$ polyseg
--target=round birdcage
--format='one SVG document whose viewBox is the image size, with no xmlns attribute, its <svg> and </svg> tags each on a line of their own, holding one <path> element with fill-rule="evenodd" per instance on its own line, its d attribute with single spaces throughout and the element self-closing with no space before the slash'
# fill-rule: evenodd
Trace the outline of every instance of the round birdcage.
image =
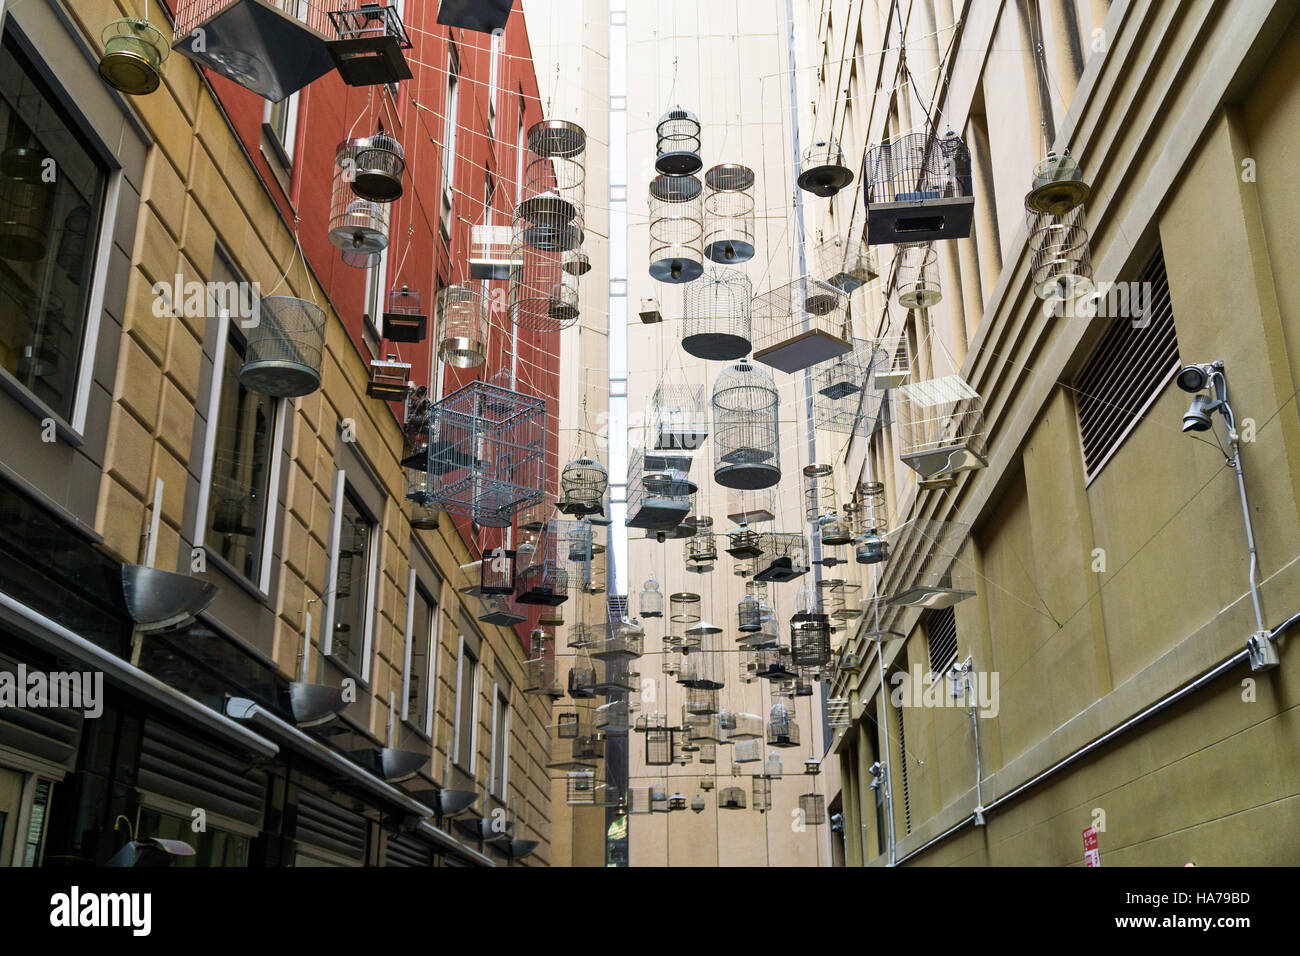
<svg viewBox="0 0 1300 956">
<path fill-rule="evenodd" d="M 720 692 L 718 688 L 686 685 L 686 690 L 684 707 L 687 713 L 696 716 L 708 716 L 717 712 L 719 705 Z M 686 657 L 696 656 L 687 653 Z M 683 669 L 687 665 L 683 660 Z"/>
<path fill-rule="evenodd" d="M 701 147 L 701 126 L 699 118 L 692 112 L 675 107 L 664 114 L 657 125 L 657 143 L 655 167 L 658 172 L 671 176 L 685 176 L 694 174 L 702 168 Z"/>
<path fill-rule="evenodd" d="M 1068 150 L 1061 154 L 1049 151 L 1046 157 L 1036 164 L 1033 171 L 1032 188 L 1026 199 L 1026 206 L 1029 210 L 1058 217 L 1062 216 L 1083 203 L 1090 194 L 1090 185 L 1084 181 L 1080 165 L 1069 155 Z"/>
<path fill-rule="evenodd" d="M 745 357 L 752 349 L 751 318 L 752 284 L 746 275 L 738 270 L 713 269 L 700 281 L 690 284 L 685 291 L 682 348 L 693 356 L 710 360 L 732 360 Z"/>
<path fill-rule="evenodd" d="M 703 255 L 702 246 L 703 224 L 702 186 L 700 180 L 692 176 L 659 175 L 653 180 L 649 189 L 649 270 L 652 277 L 663 282 L 673 283 L 690 282 L 703 274 Z"/>
<path fill-rule="evenodd" d="M 564 270 L 565 250 L 560 248 L 540 248 L 529 239 L 529 233 L 536 228 L 528 220 L 516 217 L 514 226 L 507 298 L 507 310 L 511 321 L 522 329 L 541 331 L 558 331 L 572 327 L 580 318 L 580 301 L 577 277 Z"/>
<path fill-rule="evenodd" d="M 360 198 L 352 190 L 359 150 L 369 139 L 352 139 L 340 144 L 336 152 L 329 224 L 329 242 L 340 250 L 344 263 L 355 268 L 370 268 L 378 263 L 389 242 L 389 205 Z"/>
<path fill-rule="evenodd" d="M 778 700 L 769 710 L 768 723 L 768 737 L 770 742 L 773 738 L 781 738 L 788 737 L 790 733 L 791 720 L 787 704 Z"/>
<path fill-rule="evenodd" d="M 437 296 L 438 325 L 438 353 L 443 362 L 455 368 L 471 368 L 481 366 L 486 360 L 486 342 L 488 326 L 487 303 L 480 287 L 467 285 L 449 285 L 439 290 Z"/>
<path fill-rule="evenodd" d="M 402 145 L 391 135 L 382 131 L 370 137 L 351 141 L 355 145 L 353 155 L 355 166 L 352 172 L 351 189 L 357 197 L 379 203 L 391 203 L 400 198 L 403 192 L 403 177 L 406 166 L 405 155 Z"/>
<path fill-rule="evenodd" d="M 564 512 L 578 517 L 603 512 L 602 500 L 608 485 L 607 471 L 601 463 L 585 455 L 566 464 L 560 475 L 562 495 L 559 507 Z"/>
<path fill-rule="evenodd" d="M 747 633 L 755 633 L 761 630 L 761 605 L 753 595 L 747 593 L 740 601 L 738 607 L 738 630 Z"/>
<path fill-rule="evenodd" d="M 853 180 L 853 173 L 845 164 L 842 149 L 836 140 L 817 141 L 803 152 L 797 186 L 822 198 L 832 197 Z"/>
<path fill-rule="evenodd" d="M 117 90 L 130 95 L 145 95 L 153 92 L 160 86 L 163 66 L 170 52 L 170 44 L 161 31 L 142 17 L 128 17 L 112 21 L 101 34 L 104 50 L 99 66 L 99 72 L 104 81 Z"/>
<path fill-rule="evenodd" d="M 640 617 L 645 618 L 662 618 L 664 609 L 664 596 L 657 581 L 652 576 L 644 584 L 640 598 Z"/>
<path fill-rule="evenodd" d="M 722 164 L 707 170 L 704 179 L 707 190 L 704 201 L 704 253 L 711 261 L 728 264 L 738 264 L 752 259 L 755 253 L 754 236 L 755 209 L 754 190 L 755 177 L 752 169 L 739 164 Z"/>
<path fill-rule="evenodd" d="M 543 251 L 562 252 L 576 249 L 581 245 L 585 210 L 585 132 L 577 124 L 560 120 L 546 120 L 531 126 L 527 137 L 528 153 L 520 200 L 514 211 L 516 229 L 525 243 Z"/>
<path fill-rule="evenodd" d="M 758 490 L 776 485 L 781 477 L 778 416 L 779 395 L 772 376 L 745 359 L 724 370 L 717 378 L 712 393 L 713 418 L 714 478 L 721 486 L 742 490 Z"/>
<path fill-rule="evenodd" d="M 822 545 L 830 546 L 837 546 L 848 544 L 852 539 L 852 535 L 849 521 L 837 512 L 831 511 L 819 517 L 817 525 Z"/>
<path fill-rule="evenodd" d="M 694 624 L 700 620 L 700 595 L 692 592 L 676 592 L 671 595 L 669 600 L 670 610 L 670 622 L 684 624 Z"/>
<path fill-rule="evenodd" d="M 575 277 L 580 277 L 590 271 L 592 267 L 589 256 L 580 249 L 566 253 L 564 257 L 562 266 L 565 272 Z"/>
<path fill-rule="evenodd" d="M 18 262 L 34 262 L 43 258 L 47 251 L 47 220 L 51 195 L 49 184 L 22 180 L 5 175 L 0 177 L 0 258 Z"/>
<path fill-rule="evenodd" d="M 713 531 L 709 528 L 702 528 L 697 526 L 694 536 L 687 541 L 687 560 L 689 564 L 698 565 L 709 564 L 716 561 L 718 555 Z"/>
<path fill-rule="evenodd" d="M 804 484 L 805 514 L 808 521 L 815 524 L 831 505 L 834 497 L 834 488 L 831 480 L 832 470 L 830 465 L 814 463 L 803 467 Z"/>
<path fill-rule="evenodd" d="M 1027 208 L 1031 274 L 1035 295 L 1044 300 L 1071 300 L 1091 293 L 1094 288 L 1090 256 L 1089 235 L 1082 205 L 1077 205 L 1059 216 Z"/>
<path fill-rule="evenodd" d="M 901 259 L 897 272 L 895 290 L 899 305 L 908 309 L 928 309 L 937 305 L 943 298 L 939 280 L 937 251 L 932 243 L 899 243 Z"/>
<path fill-rule="evenodd" d="M 706 801 L 702 794 L 697 794 L 690 800 L 690 808 L 694 813 L 698 814 L 702 812 L 706 809 Z"/>
<path fill-rule="evenodd" d="M 325 311 L 311 301 L 286 296 L 269 296 L 261 299 L 258 323 L 247 329 L 245 358 L 239 376 L 244 387 L 252 391 L 277 397 L 298 397 L 312 393 L 320 387 L 326 320 Z"/>
</svg>

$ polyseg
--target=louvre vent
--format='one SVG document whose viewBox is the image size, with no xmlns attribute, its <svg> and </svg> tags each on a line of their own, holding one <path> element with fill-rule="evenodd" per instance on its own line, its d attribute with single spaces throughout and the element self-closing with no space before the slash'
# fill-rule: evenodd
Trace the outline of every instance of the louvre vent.
<svg viewBox="0 0 1300 956">
<path fill-rule="evenodd" d="M 931 675 L 943 675 L 954 662 L 958 653 L 957 632 L 953 608 L 944 608 L 932 612 L 928 615 L 925 626 L 927 638 Z"/>
<path fill-rule="evenodd" d="M 1135 316 L 1138 304 L 1146 310 L 1142 318 L 1115 316 L 1097 348 L 1074 381 L 1086 481 L 1094 479 L 1142 417 L 1181 365 L 1162 251 L 1159 246 L 1139 277 L 1137 288 L 1145 291 L 1126 297 Z M 1112 295 L 1106 306 L 1116 304 L 1122 297 Z"/>
<path fill-rule="evenodd" d="M 896 707 L 899 743 L 899 761 L 905 829 L 906 833 L 910 834 L 912 830 L 912 825 L 910 813 L 910 800 L 908 776 L 908 752 L 906 746 L 903 711 L 903 707 Z"/>
</svg>

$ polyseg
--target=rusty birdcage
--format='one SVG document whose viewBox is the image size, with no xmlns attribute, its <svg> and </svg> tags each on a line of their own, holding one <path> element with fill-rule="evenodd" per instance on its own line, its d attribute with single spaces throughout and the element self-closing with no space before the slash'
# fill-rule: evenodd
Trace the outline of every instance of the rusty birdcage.
<svg viewBox="0 0 1300 956">
<path fill-rule="evenodd" d="M 973 214 L 973 199 L 970 152 L 960 138 L 951 130 L 939 138 L 928 127 L 924 132 L 906 134 L 893 141 L 870 147 L 864 159 L 864 199 L 867 215 L 867 240 L 869 244 L 933 241 L 969 237 Z"/>
<path fill-rule="evenodd" d="M 739 164 L 721 164 L 707 171 L 704 178 L 706 189 L 704 204 L 704 253 L 711 261 L 727 264 L 738 264 L 752 259 L 755 253 L 754 238 L 754 171 L 747 167 Z"/>
</svg>

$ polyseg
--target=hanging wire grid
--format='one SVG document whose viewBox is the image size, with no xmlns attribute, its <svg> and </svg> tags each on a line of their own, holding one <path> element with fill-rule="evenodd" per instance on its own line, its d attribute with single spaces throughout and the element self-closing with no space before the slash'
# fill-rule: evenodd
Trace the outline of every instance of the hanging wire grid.
<svg viewBox="0 0 1300 956">
<path fill-rule="evenodd" d="M 388 204 L 358 197 L 353 189 L 353 181 L 357 170 L 361 151 L 369 146 L 370 139 L 350 139 L 339 145 L 335 159 L 328 237 L 331 244 L 340 250 L 342 261 L 351 267 L 369 269 L 378 264 L 389 243 L 389 226 L 390 208 Z"/>
<path fill-rule="evenodd" d="M 754 238 L 754 171 L 747 167 L 737 164 L 723 164 L 711 168 L 705 175 L 706 192 L 704 202 L 704 253 L 711 261 L 728 264 L 738 264 L 752 259 L 755 253 Z"/>
<path fill-rule="evenodd" d="M 691 282 L 703 273 L 703 224 L 702 183 L 693 176 L 678 176 L 660 175 L 653 180 L 649 189 L 649 264 L 650 275 L 659 281 L 671 283 Z"/>
<path fill-rule="evenodd" d="M 867 214 L 868 244 L 932 241 L 970 236 L 973 208 L 970 153 L 961 140 L 952 130 L 940 138 L 928 131 L 904 134 L 896 140 L 870 147 L 864 160 L 864 198 Z"/>
<path fill-rule="evenodd" d="M 894 420 L 899 426 L 901 438 L 900 459 L 925 481 L 981 467 L 986 463 L 983 409 L 982 398 L 959 376 L 948 376 L 905 385 L 897 389 L 893 408 Z"/>
<path fill-rule="evenodd" d="M 816 367 L 813 372 L 813 420 L 817 429 L 837 433 L 867 435 L 874 430 L 881 411 L 883 394 L 869 385 L 877 352 L 867 339 L 854 339 L 852 350 Z"/>
<path fill-rule="evenodd" d="M 682 348 L 693 356 L 709 360 L 731 360 L 743 358 L 751 351 L 751 313 L 752 285 L 744 272 L 732 269 L 711 269 L 701 280 L 690 284 L 685 291 Z"/>
<path fill-rule="evenodd" d="M 754 360 L 788 373 L 798 372 L 850 350 L 852 344 L 848 339 L 848 297 L 842 290 L 819 279 L 806 276 L 778 286 L 754 298 L 752 308 Z"/>
<path fill-rule="evenodd" d="M 714 479 L 718 484 L 731 488 L 750 490 L 768 488 L 777 484 L 781 477 L 778 415 L 780 403 L 777 388 L 770 375 L 747 361 L 740 361 L 719 374 L 712 391 L 713 420 Z"/>
<path fill-rule="evenodd" d="M 708 434 L 708 420 L 703 386 L 682 385 L 663 382 L 656 387 L 650 408 L 649 421 L 655 450 L 666 451 L 692 451 L 701 447 Z"/>
</svg>

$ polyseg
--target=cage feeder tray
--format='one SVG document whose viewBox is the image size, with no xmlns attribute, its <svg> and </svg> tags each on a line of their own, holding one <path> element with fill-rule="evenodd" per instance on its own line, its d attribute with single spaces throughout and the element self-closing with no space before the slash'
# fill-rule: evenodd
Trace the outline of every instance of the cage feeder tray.
<svg viewBox="0 0 1300 956">
<path fill-rule="evenodd" d="M 754 353 L 754 360 L 784 372 L 792 374 L 837 357 L 851 350 L 852 344 L 842 338 L 817 329 L 810 329 Z"/>
<path fill-rule="evenodd" d="M 324 36 L 295 17 L 264 0 L 234 0 L 209 17 L 196 23 L 191 31 L 174 43 L 173 49 L 272 102 L 279 102 L 334 69 L 335 63 Z"/>
<path fill-rule="evenodd" d="M 930 190 L 909 193 L 899 193 L 894 202 L 868 204 L 867 241 L 870 245 L 906 242 L 927 242 L 970 237 L 973 210 L 973 197 L 963 196 L 945 198 Z"/>
<path fill-rule="evenodd" d="M 975 450 L 966 442 L 957 442 L 899 455 L 900 460 L 917 472 L 923 480 L 942 478 L 959 472 L 979 469 L 986 464 L 984 457 Z"/>
<path fill-rule="evenodd" d="M 973 590 L 915 585 L 887 598 L 887 603 L 897 606 L 939 609 L 949 608 L 975 594 Z"/>
<path fill-rule="evenodd" d="M 841 400 L 860 391 L 860 386 L 850 379 L 846 378 L 837 381 L 833 381 L 818 391 L 834 401 Z"/>
<path fill-rule="evenodd" d="M 329 15 L 339 38 L 328 43 L 328 48 L 341 78 L 350 86 L 387 85 L 411 79 L 412 73 L 403 53 L 412 46 L 394 7 L 365 2 L 352 10 L 331 11 Z"/>
</svg>

